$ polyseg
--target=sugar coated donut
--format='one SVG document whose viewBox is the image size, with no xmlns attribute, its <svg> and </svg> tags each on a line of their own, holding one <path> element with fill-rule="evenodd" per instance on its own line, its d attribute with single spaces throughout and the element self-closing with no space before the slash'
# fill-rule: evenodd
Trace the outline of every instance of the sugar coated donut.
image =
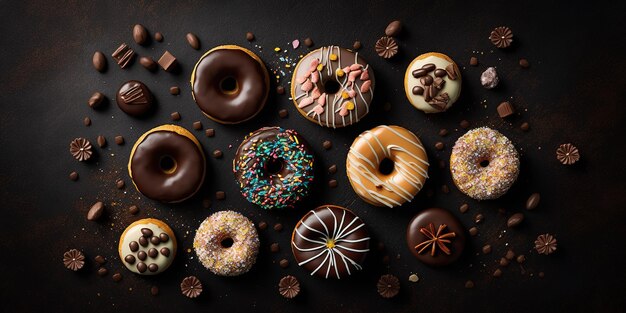
<svg viewBox="0 0 626 313">
<path fill-rule="evenodd" d="M 200 188 L 204 182 L 206 165 L 204 154 L 200 144 L 193 134 L 178 125 L 163 125 L 152 129 L 142 135 L 136 142 L 131 151 L 128 166 L 129 174 L 137 190 L 147 197 L 156 200 L 168 203 L 179 202 L 192 197 Z"/>
<path fill-rule="evenodd" d="M 299 112 L 309 120 L 322 126 L 335 128 L 347 126 L 357 122 L 369 113 L 374 91 L 375 83 L 373 70 L 358 53 L 335 46 L 328 46 L 314 50 L 300 60 L 294 71 L 291 86 L 291 95 L 294 103 Z"/>
<path fill-rule="evenodd" d="M 459 138 L 453 147 L 450 159 L 450 168 L 453 180 L 458 189 L 472 198 L 482 200 L 498 198 L 506 193 L 518 177 L 520 163 L 518 153 L 514 146 L 509 139 L 497 131 L 486 127 L 471 130 Z"/>
<path fill-rule="evenodd" d="M 193 246 L 200 262 L 208 269 L 216 275 L 225 276 L 237 276 L 248 272 L 255 263 L 259 249 L 259 238 L 254 224 L 247 218 L 239 213 L 232 211 L 220 211 L 210 216 L 203 221 L 197 230 L 194 240 Z"/>
<path fill-rule="evenodd" d="M 264 127 L 247 135 L 237 150 L 233 163 L 233 170 L 236 179 L 240 186 L 242 194 L 249 201 L 260 206 L 265 209 L 277 209 L 293 207 L 295 203 L 307 195 L 314 176 L 313 166 L 314 162 L 314 157 L 307 142 L 294 130 L 277 127 Z"/>
<path fill-rule="evenodd" d="M 461 90 L 461 75 L 458 66 L 451 58 L 444 54 L 434 52 L 430 52 L 421 55 L 415 58 L 408 67 L 405 73 L 404 87 L 407 98 L 414 107 L 427 113 L 434 113 L 446 111 L 458 100 Z"/>
<path fill-rule="evenodd" d="M 347 159 L 347 175 L 354 190 L 364 201 L 377 206 L 395 207 L 411 201 L 420 190 L 428 177 L 428 158 L 425 150 L 419 138 L 407 129 L 397 126 L 391 126 L 381 125 L 359 135 L 355 140 L 350 148 Z"/>
<path fill-rule="evenodd" d="M 206 116 L 217 122 L 225 124 L 234 124 L 246 121 L 257 115 L 265 105 L 269 92 L 269 75 L 265 66 L 261 59 L 248 49 L 234 45 L 222 45 L 214 48 L 204 54 L 195 65 L 190 79 L 193 99 Z"/>
<path fill-rule="evenodd" d="M 129 225 L 122 234 L 119 241 L 118 250 L 119 255 L 122 262 L 127 269 L 135 273 L 143 275 L 154 275 L 165 271 L 172 263 L 175 257 L 177 248 L 177 243 L 175 235 L 171 228 L 166 224 L 158 219 L 146 218 L 137 221 Z"/>
</svg>

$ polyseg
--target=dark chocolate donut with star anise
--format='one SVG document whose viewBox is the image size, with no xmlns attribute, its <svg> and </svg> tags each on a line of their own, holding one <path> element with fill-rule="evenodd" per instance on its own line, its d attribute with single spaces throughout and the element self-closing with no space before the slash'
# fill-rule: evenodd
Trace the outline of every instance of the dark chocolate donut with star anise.
<svg viewBox="0 0 626 313">
<path fill-rule="evenodd" d="M 465 246 L 466 238 L 466 232 L 464 227 L 458 219 L 451 213 L 445 209 L 437 208 L 429 208 L 421 212 L 414 217 L 409 224 L 407 230 L 407 241 L 409 249 L 418 260 L 430 266 L 442 266 L 450 264 L 457 260 L 462 254 Z"/>
</svg>

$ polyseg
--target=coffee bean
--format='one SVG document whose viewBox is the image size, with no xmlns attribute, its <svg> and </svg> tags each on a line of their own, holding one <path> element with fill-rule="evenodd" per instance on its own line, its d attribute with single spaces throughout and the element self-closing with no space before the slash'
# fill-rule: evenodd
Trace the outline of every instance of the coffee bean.
<svg viewBox="0 0 626 313">
<path fill-rule="evenodd" d="M 469 230 L 470 235 L 472 236 L 476 236 L 478 234 L 478 230 L 477 227 L 471 227 Z"/>
<path fill-rule="evenodd" d="M 284 259 L 280 260 L 279 264 L 282 269 L 283 267 L 283 269 L 288 267 L 289 265 L 289 261 L 287 259 Z"/>
<path fill-rule="evenodd" d="M 505 258 L 510 261 L 511 260 L 515 257 L 515 252 L 510 249 L 506 252 Z"/>
<path fill-rule="evenodd" d="M 438 142 L 435 144 L 435 148 L 438 150 L 443 150 L 445 146 L 443 142 Z"/>
<path fill-rule="evenodd" d="M 129 213 L 133 215 L 135 215 L 139 212 L 139 208 L 135 205 L 131 205 L 129 208 Z"/>
<path fill-rule="evenodd" d="M 423 75 L 420 79 L 420 83 L 425 86 L 428 86 L 432 84 L 433 83 L 433 79 L 432 76 L 428 75 L 424 76 Z"/>
<path fill-rule="evenodd" d="M 261 230 L 265 230 L 267 227 L 268 226 L 266 222 L 262 221 L 258 224 L 258 228 Z"/>
<path fill-rule="evenodd" d="M 139 244 L 144 247 L 148 246 L 148 242 L 150 242 L 145 238 L 147 237 L 140 237 L 138 240 Z"/>
<path fill-rule="evenodd" d="M 208 129 L 206 129 L 205 134 L 208 137 L 214 137 L 215 135 L 215 130 L 210 128 Z"/>
<path fill-rule="evenodd" d="M 521 213 L 515 213 L 517 214 L 513 214 L 507 221 L 507 226 L 510 227 L 515 227 L 519 225 L 524 219 L 524 215 Z"/>
<path fill-rule="evenodd" d="M 482 247 L 482 252 L 483 254 L 487 254 L 491 253 L 492 249 L 491 245 L 487 244 Z"/>
<path fill-rule="evenodd" d="M 154 245 L 159 245 L 160 243 L 160 238 L 156 236 L 152 236 L 150 239 L 150 242 Z"/>
<path fill-rule="evenodd" d="M 69 174 L 69 179 L 73 181 L 74 181 L 78 180 L 79 176 L 80 175 L 76 172 L 74 171 Z"/>
<path fill-rule="evenodd" d="M 139 262 L 136 267 L 137 269 L 140 273 L 144 273 L 147 269 L 147 267 L 145 263 L 141 262 Z"/>
<path fill-rule="evenodd" d="M 104 211 L 105 206 L 103 202 L 99 201 L 95 203 L 91 206 L 91 207 L 87 214 L 87 219 L 90 221 L 95 221 L 99 219 L 102 215 Z"/>
<path fill-rule="evenodd" d="M 530 65 L 528 60 L 524 58 L 521 58 L 519 61 L 519 65 L 523 68 L 529 68 Z"/>
<path fill-rule="evenodd" d="M 539 193 L 534 193 L 527 199 L 526 204 L 526 206 L 525 206 L 527 210 L 532 210 L 536 208 L 539 205 L 540 199 L 541 198 Z"/>
<path fill-rule="evenodd" d="M 466 203 L 465 203 L 460 206 L 459 211 L 462 213 L 466 213 L 469 209 L 469 205 Z"/>
<path fill-rule="evenodd" d="M 323 142 L 323 148 L 326 150 L 328 150 L 332 148 L 332 142 L 328 140 L 327 140 Z"/>
<path fill-rule="evenodd" d="M 139 244 L 135 241 L 133 241 L 129 243 L 129 247 L 132 252 L 136 252 L 139 248 Z"/>
<path fill-rule="evenodd" d="M 247 32 L 246 35 L 246 40 L 249 41 L 253 41 L 255 38 L 254 34 L 251 32 Z"/>
<path fill-rule="evenodd" d="M 282 86 L 277 86 L 276 90 L 277 94 L 281 95 L 285 94 L 285 88 Z"/>
<path fill-rule="evenodd" d="M 460 126 L 464 129 L 466 129 L 470 127 L 470 122 L 466 120 L 462 120 L 460 123 Z"/>
<path fill-rule="evenodd" d="M 149 41 L 149 37 L 148 33 L 146 29 L 143 25 L 139 24 L 135 24 L 133 28 L 133 38 L 136 43 L 140 45 L 146 45 Z"/>
<path fill-rule="evenodd" d="M 501 277 L 502 273 L 501 269 L 496 269 L 493 274 L 493 277 L 497 277 L 495 278 Z"/>
<path fill-rule="evenodd" d="M 101 255 L 97 255 L 94 259 L 94 261 L 100 265 L 102 265 L 106 263 L 106 259 L 102 256 Z"/>
<path fill-rule="evenodd" d="M 499 265 L 503 267 L 508 266 L 510 261 L 504 257 L 502 257 L 499 262 Z"/>
<path fill-rule="evenodd" d="M 148 251 L 148 256 L 150 256 L 152 258 L 156 258 L 158 255 L 158 251 L 154 248 L 150 248 Z"/>
<path fill-rule="evenodd" d="M 483 215 L 479 213 L 480 214 L 475 215 L 475 218 L 474 219 L 476 224 L 478 224 L 482 222 L 484 218 L 484 216 Z"/>
<path fill-rule="evenodd" d="M 94 92 L 90 98 L 89 97 L 88 103 L 89 107 L 95 109 L 99 108 L 102 104 L 104 99 L 104 95 L 102 93 L 98 92 Z"/>
<path fill-rule="evenodd" d="M 148 270 L 151 272 L 157 272 L 158 270 L 158 265 L 154 263 L 152 263 L 148 266 Z"/>
<path fill-rule="evenodd" d="M 123 145 L 125 142 L 124 137 L 120 135 L 115 137 L 115 141 L 117 145 Z"/>
<path fill-rule="evenodd" d="M 150 290 L 150 291 L 153 296 L 157 296 L 159 293 L 159 288 L 156 286 L 152 286 Z"/>
<path fill-rule="evenodd" d="M 96 51 L 93 56 L 92 58 L 92 62 L 93 66 L 97 71 L 102 72 L 106 71 L 107 65 L 107 61 L 105 56 L 102 52 L 98 51 Z"/>
<path fill-rule="evenodd" d="M 305 46 L 310 47 L 312 47 L 314 43 L 313 43 L 312 39 L 307 37 L 304 41 Z"/>
<path fill-rule="evenodd" d="M 144 251 L 139 251 L 137 254 L 137 258 L 142 261 L 146 260 L 147 256 L 147 253 Z"/>
<path fill-rule="evenodd" d="M 106 268 L 102 267 L 101 267 L 97 270 L 97 274 L 102 277 L 107 275 L 108 274 L 108 270 Z"/>
<path fill-rule="evenodd" d="M 280 223 L 278 223 L 274 225 L 273 229 L 278 232 L 282 231 L 283 229 L 283 225 Z"/>
<path fill-rule="evenodd" d="M 170 114 L 172 121 L 177 121 L 181 119 L 181 116 L 179 112 L 174 112 Z"/>
<path fill-rule="evenodd" d="M 141 230 L 142 236 L 148 238 L 153 236 L 153 231 L 151 229 L 147 228 L 141 228 Z"/>
<path fill-rule="evenodd" d="M 519 255 L 516 259 L 517 263 L 520 263 L 521 264 L 525 262 L 526 260 L 525 256 L 523 254 Z"/>
<path fill-rule="evenodd" d="M 164 243 L 168 242 L 169 240 L 169 235 L 168 235 L 165 233 L 161 233 L 159 236 L 161 242 Z"/>
<path fill-rule="evenodd" d="M 160 253 L 166 257 L 169 257 L 170 253 L 170 249 L 166 247 L 160 249 Z"/>
<path fill-rule="evenodd" d="M 473 281 L 469 280 L 467 282 L 466 280 L 465 287 L 466 289 L 470 289 L 474 288 L 475 285 Z"/>
<path fill-rule="evenodd" d="M 284 109 L 282 109 L 278 111 L 280 119 L 281 118 L 285 118 L 288 117 L 288 110 Z"/>
<path fill-rule="evenodd" d="M 221 159 L 223 156 L 223 152 L 220 150 L 217 150 L 213 151 L 213 156 L 218 159 Z"/>
<path fill-rule="evenodd" d="M 470 60 L 469 64 L 472 66 L 477 66 L 478 64 L 478 59 L 475 57 L 471 57 Z"/>
<path fill-rule="evenodd" d="M 274 253 L 276 253 L 280 251 L 280 247 L 278 243 L 272 243 L 270 247 L 270 251 Z"/>
<path fill-rule="evenodd" d="M 393 21 L 387 26 L 385 30 L 385 34 L 390 37 L 397 37 L 400 33 L 402 29 L 402 25 L 400 21 L 396 20 L 394 21 Z"/>
<path fill-rule="evenodd" d="M 188 43 L 193 49 L 198 50 L 200 47 L 200 42 L 198 38 L 195 34 L 191 33 L 187 33 L 186 35 L 186 39 Z"/>
<path fill-rule="evenodd" d="M 116 181 L 116 188 L 119 189 L 123 189 L 125 186 L 125 182 L 122 180 L 120 179 Z"/>
<path fill-rule="evenodd" d="M 331 174 L 335 174 L 337 171 L 337 167 L 336 165 L 332 165 L 328 168 L 328 172 Z"/>
<path fill-rule="evenodd" d="M 197 121 L 193 123 L 193 127 L 195 130 L 199 130 L 203 128 L 203 126 L 201 122 L 199 121 Z"/>
<path fill-rule="evenodd" d="M 169 90 L 170 94 L 175 95 L 179 95 L 180 93 L 180 88 L 177 86 L 171 86 Z"/>
<path fill-rule="evenodd" d="M 118 282 L 122 280 L 122 275 L 119 273 L 115 273 L 112 277 L 112 279 L 116 282 Z"/>
<path fill-rule="evenodd" d="M 140 64 L 146 69 L 152 72 L 156 71 L 158 68 L 157 64 L 153 59 L 152 57 L 146 56 L 142 56 L 139 60 Z"/>
<path fill-rule="evenodd" d="M 134 256 L 130 254 L 128 255 L 123 259 L 128 263 L 131 264 L 134 264 L 136 260 Z"/>
<path fill-rule="evenodd" d="M 520 127 L 522 131 L 528 131 L 530 127 L 529 123 L 527 122 L 523 122 Z"/>
<path fill-rule="evenodd" d="M 337 180 L 333 179 L 332 179 L 328 182 L 328 186 L 331 188 L 336 188 L 338 184 Z"/>
<path fill-rule="evenodd" d="M 434 73 L 435 76 L 438 77 L 443 77 L 447 75 L 447 72 L 443 69 L 436 69 Z"/>
<path fill-rule="evenodd" d="M 362 46 L 361 42 L 357 40 L 357 42 L 356 40 L 353 44 L 353 49 L 355 50 L 359 50 Z"/>
<path fill-rule="evenodd" d="M 415 95 L 422 95 L 424 92 L 424 88 L 420 86 L 414 86 L 412 89 L 412 94 Z"/>
<path fill-rule="evenodd" d="M 91 119 L 89 117 L 85 117 L 83 122 L 85 126 L 90 126 L 91 124 Z"/>
<path fill-rule="evenodd" d="M 428 74 L 428 73 L 429 72 L 424 69 L 417 69 L 412 72 L 412 76 L 415 78 L 419 78 Z"/>
<path fill-rule="evenodd" d="M 423 69 L 427 71 L 428 72 L 434 71 L 436 69 L 436 65 L 432 63 L 430 63 L 423 65 L 422 68 Z"/>
<path fill-rule="evenodd" d="M 107 144 L 106 138 L 104 136 L 100 135 L 99 135 L 96 140 L 98 145 L 100 148 L 104 148 Z"/>
<path fill-rule="evenodd" d="M 217 200 L 221 200 L 225 199 L 226 195 L 224 191 L 217 191 L 215 196 Z"/>
</svg>

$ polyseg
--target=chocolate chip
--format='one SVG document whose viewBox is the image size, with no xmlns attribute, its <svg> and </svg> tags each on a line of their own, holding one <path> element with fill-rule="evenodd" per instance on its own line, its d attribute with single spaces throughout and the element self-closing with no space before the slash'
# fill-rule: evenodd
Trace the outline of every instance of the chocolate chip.
<svg viewBox="0 0 626 313">
<path fill-rule="evenodd" d="M 466 129 L 470 127 L 470 122 L 466 120 L 462 120 L 460 123 L 460 126 L 464 129 Z"/>
<path fill-rule="evenodd" d="M 95 203 L 94 203 L 91 207 L 87 214 L 87 220 L 91 221 L 95 221 L 99 219 L 102 215 L 104 211 L 105 207 L 104 203 L 100 201 L 99 201 Z"/>
<path fill-rule="evenodd" d="M 338 184 L 337 180 L 333 179 L 332 179 L 328 182 L 328 186 L 331 188 L 336 188 Z"/>
<path fill-rule="evenodd" d="M 208 137 L 214 137 L 215 135 L 215 130 L 211 128 L 207 129 L 206 128 L 205 135 Z"/>
<path fill-rule="evenodd" d="M 152 286 L 150 290 L 150 292 L 153 296 L 157 296 L 159 293 L 159 288 L 156 286 Z"/>
<path fill-rule="evenodd" d="M 470 64 L 472 66 L 477 66 L 478 64 L 478 60 L 477 58 L 472 56 L 470 59 L 469 65 Z"/>
<path fill-rule="evenodd" d="M 180 93 L 180 88 L 177 86 L 171 86 L 169 90 L 170 94 L 175 95 L 179 95 Z"/>
<path fill-rule="evenodd" d="M 106 71 L 107 65 L 107 61 L 105 56 L 102 52 L 98 51 L 96 51 L 93 56 L 92 58 L 92 62 L 93 66 L 98 72 L 102 72 Z"/>
<path fill-rule="evenodd" d="M 107 144 L 106 138 L 104 136 L 100 135 L 99 135 L 96 140 L 98 145 L 100 148 L 104 148 Z"/>
<path fill-rule="evenodd" d="M 323 148 L 326 150 L 328 150 L 332 148 L 332 142 L 328 140 L 327 140 L 323 142 Z"/>
<path fill-rule="evenodd" d="M 259 221 L 258 228 L 261 230 L 265 230 L 267 228 L 268 224 L 266 222 L 262 221 L 260 223 Z"/>
<path fill-rule="evenodd" d="M 246 35 L 246 40 L 249 41 L 253 41 L 255 38 L 254 34 L 251 32 L 247 32 Z"/>
<path fill-rule="evenodd" d="M 125 182 L 123 180 L 119 179 L 116 182 L 116 188 L 119 189 L 123 189 L 125 186 Z"/>
<path fill-rule="evenodd" d="M 357 42 L 356 40 L 353 44 L 353 49 L 355 50 L 359 50 L 362 46 L 361 42 L 357 40 Z"/>
<path fill-rule="evenodd" d="M 217 200 L 221 200 L 225 199 L 226 196 L 224 191 L 217 191 L 215 196 Z"/>
<path fill-rule="evenodd" d="M 160 238 L 156 236 L 152 236 L 150 239 L 150 241 L 153 245 L 157 245 L 160 244 Z"/>
<path fill-rule="evenodd" d="M 106 263 L 106 259 L 102 256 L 101 255 L 97 255 L 94 259 L 94 261 L 100 265 L 102 265 Z"/>
<path fill-rule="evenodd" d="M 473 281 L 469 280 L 467 282 L 466 280 L 465 287 L 466 289 L 470 289 L 474 288 L 475 285 Z"/>
<path fill-rule="evenodd" d="M 199 130 L 203 128 L 203 126 L 201 122 L 200 121 L 196 121 L 193 123 L 193 127 L 195 130 Z"/>
<path fill-rule="evenodd" d="M 151 272 L 157 272 L 158 270 L 158 265 L 154 263 L 152 263 L 148 266 L 148 270 Z"/>
<path fill-rule="evenodd" d="M 89 107 L 96 109 L 100 107 L 103 104 L 104 100 L 104 96 L 102 93 L 98 92 L 94 92 L 89 99 L 88 102 Z"/>
<path fill-rule="evenodd" d="M 143 237 L 140 237 L 138 240 L 139 244 L 144 247 L 148 246 L 148 242 L 149 242 L 147 238 Z"/>
<path fill-rule="evenodd" d="M 181 119 L 181 116 L 179 112 L 175 112 L 171 113 L 171 118 L 173 121 L 177 121 Z"/>
<path fill-rule="evenodd" d="M 283 225 L 280 223 L 278 223 L 274 225 L 273 229 L 278 232 L 282 231 L 283 229 Z"/>
<path fill-rule="evenodd" d="M 459 208 L 459 211 L 462 213 L 466 213 L 469 209 L 469 205 L 466 203 L 462 204 Z"/>
<path fill-rule="evenodd" d="M 170 253 L 170 249 L 166 247 L 160 249 L 160 253 L 166 257 L 169 257 Z"/>
<path fill-rule="evenodd" d="M 281 85 L 282 86 L 277 86 L 276 90 L 277 94 L 281 95 L 285 94 L 285 88 Z"/>
<path fill-rule="evenodd" d="M 424 76 L 423 75 L 420 79 L 420 83 L 425 86 L 428 86 L 432 84 L 433 83 L 433 79 L 432 76 L 428 75 Z"/>
<path fill-rule="evenodd" d="M 289 265 L 289 261 L 287 259 L 284 259 L 280 260 L 279 264 L 282 269 L 283 267 L 283 269 L 288 267 Z"/>
<path fill-rule="evenodd" d="M 523 254 L 519 255 L 516 259 L 517 263 L 520 263 L 521 264 L 525 262 L 526 260 L 525 256 Z"/>
<path fill-rule="evenodd" d="M 162 34 L 163 33 L 157 32 L 154 35 L 154 39 L 158 42 L 162 42 L 164 38 Z"/>
<path fill-rule="evenodd" d="M 135 241 L 133 241 L 129 243 L 129 247 L 132 252 L 136 252 L 139 248 L 139 244 Z"/>
<path fill-rule="evenodd" d="M 154 248 L 150 248 L 148 251 L 148 256 L 152 258 L 156 258 L 158 255 L 158 251 Z M 156 238 L 158 237 L 153 237 Z"/>
<path fill-rule="evenodd" d="M 280 247 L 278 243 L 272 243 L 270 247 L 270 251 L 274 253 L 276 253 L 280 251 Z"/>
<path fill-rule="evenodd" d="M 424 88 L 420 86 L 414 86 L 412 89 L 412 94 L 415 95 L 422 95 L 424 92 Z"/>
<path fill-rule="evenodd" d="M 119 273 L 115 273 L 114 275 L 113 273 L 112 279 L 116 282 L 118 282 L 122 280 L 122 275 Z"/>
<path fill-rule="evenodd" d="M 525 207 L 527 210 L 531 210 L 535 209 L 538 206 L 540 202 L 540 198 L 541 198 L 539 193 L 534 193 L 527 199 Z"/>
<path fill-rule="evenodd" d="M 91 119 L 89 117 L 85 117 L 83 122 L 85 126 L 90 126 L 91 124 Z"/>
<path fill-rule="evenodd" d="M 132 255 L 130 254 L 128 255 L 124 258 L 125 262 L 129 263 L 130 264 L 134 264 L 136 260 L 136 258 Z"/>
<path fill-rule="evenodd" d="M 487 254 L 491 253 L 492 249 L 491 245 L 487 244 L 482 247 L 482 252 L 483 254 Z"/>
<path fill-rule="evenodd" d="M 115 137 L 115 141 L 117 145 L 123 145 L 125 142 L 124 137 L 120 135 Z"/>
<path fill-rule="evenodd" d="M 337 167 L 336 165 L 332 165 L 328 168 L 328 172 L 331 174 L 335 174 L 337 171 Z"/>
<path fill-rule="evenodd" d="M 470 235 L 472 236 L 476 236 L 478 234 L 478 230 L 477 227 L 471 227 L 469 230 Z"/>
<path fill-rule="evenodd" d="M 510 261 L 511 260 L 515 257 L 515 253 L 510 248 L 505 255 L 505 258 Z"/>
<path fill-rule="evenodd" d="M 73 181 L 74 181 L 78 180 L 79 176 L 80 175 L 76 172 L 74 171 L 69 174 L 69 179 Z"/>
<path fill-rule="evenodd" d="M 519 65 L 523 68 L 529 68 L 530 65 L 528 60 L 524 58 L 521 58 L 519 61 Z"/>
<path fill-rule="evenodd" d="M 104 267 L 100 267 L 97 271 L 97 274 L 102 277 L 107 275 L 108 274 L 108 270 Z"/>
<path fill-rule="evenodd" d="M 443 69 L 436 69 L 434 73 L 435 76 L 441 78 L 439 77 L 443 77 L 447 75 L 447 72 Z"/>
<path fill-rule="evenodd" d="M 510 102 L 506 101 L 501 103 L 497 106 L 497 112 L 500 117 L 503 118 L 510 116 L 514 114 L 515 110 L 513 106 Z"/>
<path fill-rule="evenodd" d="M 522 131 L 528 131 L 530 127 L 529 123 L 527 122 L 523 122 L 520 127 Z"/>
<path fill-rule="evenodd" d="M 143 237 L 147 237 L 148 238 L 153 236 L 153 231 L 151 229 L 147 228 L 141 228 L 141 232 L 143 236 Z"/>
<path fill-rule="evenodd" d="M 165 233 L 161 233 L 159 236 L 160 241 L 163 243 L 165 243 L 169 241 L 169 235 L 168 235 Z"/>
<path fill-rule="evenodd" d="M 200 47 L 200 42 L 198 38 L 195 34 L 191 33 L 187 33 L 186 35 L 186 39 L 188 43 L 193 49 L 198 50 Z"/>
<path fill-rule="evenodd" d="M 435 144 L 435 148 L 438 150 L 443 150 L 445 146 L 443 142 L 438 142 Z"/>
<path fill-rule="evenodd" d="M 163 69 L 164 70 L 168 72 L 173 71 L 177 66 L 177 62 L 178 64 L 176 57 L 169 52 L 170 51 L 165 51 L 158 61 L 159 64 Z"/>
<path fill-rule="evenodd" d="M 129 212 L 131 215 L 135 215 L 139 212 L 139 208 L 135 205 L 131 205 L 129 208 Z"/>
<path fill-rule="evenodd" d="M 280 109 L 278 113 L 280 118 L 284 118 L 288 117 L 288 110 L 286 109 Z"/>
<path fill-rule="evenodd" d="M 149 41 L 149 37 L 148 33 L 146 29 L 143 25 L 139 24 L 135 24 L 133 28 L 133 38 L 136 43 L 140 45 L 144 45 L 148 43 Z"/>
<path fill-rule="evenodd" d="M 307 37 L 308 38 L 304 39 L 304 42 L 305 46 L 310 47 L 312 47 L 314 43 L 313 43 L 312 39 Z"/>
<path fill-rule="evenodd" d="M 524 219 L 524 215 L 521 213 L 515 213 L 517 214 L 513 214 L 507 221 L 507 226 L 510 227 L 515 227 L 519 225 Z"/>
<path fill-rule="evenodd" d="M 495 278 L 501 277 L 502 273 L 501 269 L 496 269 L 493 273 L 493 277 L 497 277 Z"/>
<path fill-rule="evenodd" d="M 147 256 L 147 253 L 146 252 L 142 250 L 143 251 L 139 251 L 137 254 L 138 259 L 142 261 L 146 260 Z"/>
<path fill-rule="evenodd" d="M 142 56 L 141 58 L 140 56 L 139 62 L 144 68 L 152 72 L 156 71 L 158 68 L 157 64 L 152 57 L 146 56 Z"/>
<path fill-rule="evenodd" d="M 499 265 L 503 267 L 508 266 L 510 262 L 509 260 L 504 257 L 502 257 L 499 262 Z"/>
<path fill-rule="evenodd" d="M 480 214 L 475 215 L 475 218 L 474 219 L 476 224 L 477 224 L 481 223 L 484 219 L 484 216 L 483 215 L 479 213 Z"/>
<path fill-rule="evenodd" d="M 388 25 L 385 30 L 385 34 L 390 37 L 397 37 L 400 33 L 402 29 L 402 24 L 400 21 L 396 20 L 394 21 L 393 21 L 389 24 Z"/>
<path fill-rule="evenodd" d="M 136 267 L 137 269 L 140 273 L 144 273 L 147 269 L 147 267 L 145 263 L 141 262 L 139 262 Z"/>
<path fill-rule="evenodd" d="M 220 150 L 217 150 L 213 151 L 213 156 L 218 159 L 221 159 L 223 156 L 223 152 Z"/>
</svg>

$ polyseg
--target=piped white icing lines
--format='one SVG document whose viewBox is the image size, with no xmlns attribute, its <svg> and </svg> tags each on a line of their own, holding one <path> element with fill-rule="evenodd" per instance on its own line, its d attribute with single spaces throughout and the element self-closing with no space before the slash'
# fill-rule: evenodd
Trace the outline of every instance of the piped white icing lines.
<svg viewBox="0 0 626 313">
<path fill-rule="evenodd" d="M 410 202 L 423 186 L 428 176 L 428 161 L 425 149 L 418 138 L 411 132 L 401 127 L 382 125 L 360 134 L 349 150 L 347 161 L 347 172 L 354 190 L 362 198 L 373 205 L 392 207 L 399 206 L 406 202 Z M 381 161 L 386 158 L 394 162 L 394 171 L 387 175 L 380 173 L 379 168 Z"/>
<path fill-rule="evenodd" d="M 356 244 L 370 241 L 370 237 L 366 237 L 354 239 L 348 239 L 351 234 L 366 226 L 358 217 L 345 209 L 341 209 L 342 213 L 340 218 L 336 215 L 330 207 L 320 208 L 327 210 L 333 216 L 332 225 L 325 223 L 324 219 L 319 216 L 315 209 L 310 212 L 321 225 L 322 229 L 307 224 L 307 219 L 303 219 L 300 224 L 305 228 L 315 234 L 315 237 L 304 236 L 297 226 L 294 235 L 302 239 L 312 246 L 311 248 L 302 248 L 297 245 L 295 239 L 292 243 L 295 249 L 301 252 L 317 252 L 314 256 L 299 262 L 298 265 L 302 266 L 308 263 L 322 260 L 316 268 L 310 273 L 313 275 L 320 271 L 325 271 L 325 278 L 328 278 L 331 272 L 339 279 L 341 278 L 338 266 L 339 262 L 344 265 L 348 275 L 351 275 L 350 266 L 357 270 L 363 269 L 357 261 L 347 255 L 357 253 L 365 253 L 369 251 L 369 248 L 363 249 L 357 249 Z M 346 211 L 348 214 L 346 221 Z"/>
<path fill-rule="evenodd" d="M 337 122 L 341 122 L 341 126 L 349 125 L 358 122 L 360 118 L 369 112 L 369 105 L 373 98 L 372 82 L 369 76 L 369 65 L 358 64 L 358 52 L 354 52 L 354 60 L 349 60 L 346 66 L 342 65 L 342 49 L 336 46 L 320 47 L 318 57 L 311 60 L 309 67 L 305 74 L 296 78 L 297 87 L 304 93 L 294 98 L 298 102 L 298 107 L 306 112 L 306 115 L 316 119 L 321 126 L 337 128 Z M 330 95 L 321 91 L 320 86 L 328 79 L 336 81 L 340 87 L 338 92 Z M 365 111 L 359 114 L 359 103 L 363 104 Z M 307 66 L 306 63 L 299 66 Z"/>
</svg>

